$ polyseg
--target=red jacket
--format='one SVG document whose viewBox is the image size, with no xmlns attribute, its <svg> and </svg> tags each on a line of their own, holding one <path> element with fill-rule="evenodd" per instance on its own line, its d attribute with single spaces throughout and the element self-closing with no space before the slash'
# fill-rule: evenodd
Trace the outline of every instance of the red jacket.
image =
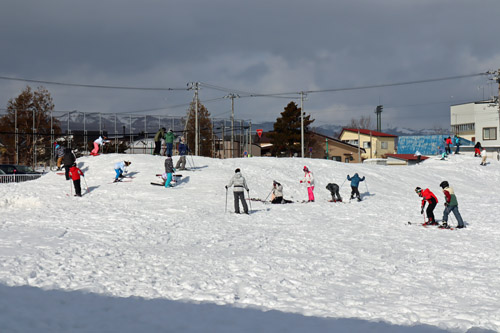
<svg viewBox="0 0 500 333">
<path fill-rule="evenodd" d="M 425 204 L 425 200 L 426 201 L 430 204 L 433 197 L 436 203 L 438 203 L 438 200 L 436 196 L 428 189 L 423 189 L 421 193 L 422 201 L 422 208 Z"/>
<path fill-rule="evenodd" d="M 76 166 L 72 166 L 69 170 L 69 174 L 72 180 L 79 180 L 81 174 L 83 177 L 83 172 L 77 167 Z"/>
</svg>

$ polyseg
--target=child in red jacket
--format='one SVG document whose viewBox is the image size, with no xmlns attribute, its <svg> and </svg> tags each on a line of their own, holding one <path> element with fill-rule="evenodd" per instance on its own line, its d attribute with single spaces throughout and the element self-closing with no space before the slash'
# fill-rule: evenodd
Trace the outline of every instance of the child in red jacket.
<svg viewBox="0 0 500 333">
<path fill-rule="evenodd" d="M 73 181 L 74 186 L 75 190 L 75 196 L 82 197 L 81 192 L 80 179 L 80 175 L 83 176 L 84 176 L 83 172 L 78 168 L 76 164 L 73 164 L 69 170 L 69 175 Z"/>
<path fill-rule="evenodd" d="M 438 224 L 435 220 L 434 216 L 433 211 L 436 206 L 438 202 L 438 201 L 437 197 L 428 189 L 423 190 L 419 187 L 418 186 L 415 190 L 418 195 L 422 198 L 421 209 L 421 214 L 425 213 L 424 212 L 424 208 L 427 201 L 428 205 L 426 211 L 428 219 L 429 220 L 423 224 L 428 225 L 438 225 Z"/>
</svg>

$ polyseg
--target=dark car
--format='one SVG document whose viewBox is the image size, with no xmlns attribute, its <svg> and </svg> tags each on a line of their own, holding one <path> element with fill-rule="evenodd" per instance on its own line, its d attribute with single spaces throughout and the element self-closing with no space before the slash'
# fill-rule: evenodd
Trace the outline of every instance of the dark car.
<svg viewBox="0 0 500 333">
<path fill-rule="evenodd" d="M 25 174 L 43 174 L 40 172 L 34 171 L 32 167 L 28 166 L 21 165 L 7 164 L 0 164 L 0 170 L 1 170 L 6 174 L 14 174 L 18 175 Z"/>
</svg>

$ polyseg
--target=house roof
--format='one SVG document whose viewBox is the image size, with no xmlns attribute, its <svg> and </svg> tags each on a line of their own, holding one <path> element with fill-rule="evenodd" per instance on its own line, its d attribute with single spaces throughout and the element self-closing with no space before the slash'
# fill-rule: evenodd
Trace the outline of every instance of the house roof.
<svg viewBox="0 0 500 333">
<path fill-rule="evenodd" d="M 313 135 L 320 136 L 329 140 L 337 142 L 340 144 L 352 147 L 358 149 L 358 147 L 357 145 L 353 145 L 335 138 L 324 135 L 320 133 L 315 132 L 311 132 Z M 365 152 L 367 151 L 363 148 L 360 148 L 361 151 Z"/>
<path fill-rule="evenodd" d="M 344 131 L 347 131 L 357 133 L 359 132 L 361 134 L 370 135 L 378 137 L 397 137 L 397 136 L 381 132 L 365 129 L 347 128 L 343 128 L 341 134 L 338 136 L 341 137 Z"/>
<path fill-rule="evenodd" d="M 385 154 L 387 158 L 388 157 L 389 157 L 401 160 L 410 161 L 417 161 L 417 156 L 416 156 L 413 154 Z M 427 159 L 430 157 L 424 156 L 422 154 L 421 159 L 422 161 Z"/>
</svg>

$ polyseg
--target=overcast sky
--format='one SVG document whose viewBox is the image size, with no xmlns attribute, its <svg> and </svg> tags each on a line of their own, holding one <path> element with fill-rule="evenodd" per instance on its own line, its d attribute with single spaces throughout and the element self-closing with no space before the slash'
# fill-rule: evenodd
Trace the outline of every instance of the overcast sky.
<svg viewBox="0 0 500 333">
<path fill-rule="evenodd" d="M 241 95 L 235 102 L 235 117 L 253 122 L 274 121 L 292 99 L 300 106 L 298 95 L 283 97 L 244 97 L 250 94 L 270 94 L 337 89 L 408 82 L 480 73 L 500 68 L 500 39 L 498 24 L 500 0 L 313 0 L 255 0 L 249 1 L 227 0 L 84 0 L 3 0 L 0 7 L 0 76 L 37 80 L 92 85 L 167 88 L 186 88 L 189 82 L 202 82 L 200 98 L 214 118 L 230 118 L 231 100 L 221 98 L 232 92 Z M 375 120 L 374 107 L 383 103 L 382 128 L 397 126 L 416 128 L 449 127 L 450 105 L 487 98 L 498 92 L 498 86 L 485 75 L 466 78 L 380 88 L 327 92 L 310 92 L 304 102 L 304 111 L 317 121 L 312 125 L 347 124 L 353 117 L 370 116 Z M 194 91 L 184 90 L 162 91 L 103 89 L 42 84 L 51 92 L 57 110 L 74 110 L 94 112 L 171 115 L 184 116 Z M 27 84 L 35 88 L 41 84 L 0 79 L 0 108 L 5 109 L 9 99 L 17 96 Z"/>
</svg>

